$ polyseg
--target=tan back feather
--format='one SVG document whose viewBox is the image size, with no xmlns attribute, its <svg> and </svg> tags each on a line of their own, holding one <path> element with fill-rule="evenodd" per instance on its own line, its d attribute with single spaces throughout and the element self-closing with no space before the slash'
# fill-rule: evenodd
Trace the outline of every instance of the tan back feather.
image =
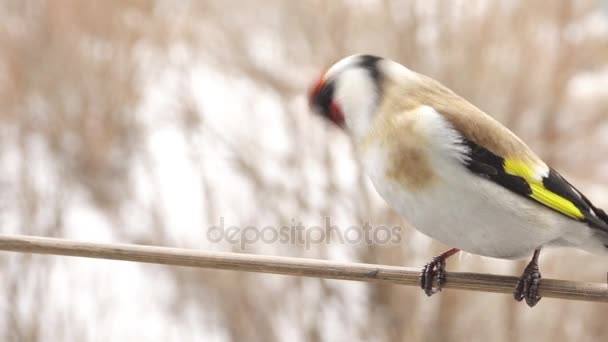
<svg viewBox="0 0 608 342">
<path fill-rule="evenodd" d="M 413 111 L 417 108 L 425 105 L 433 108 L 440 113 L 451 123 L 453 127 L 467 139 L 489 150 L 495 154 L 504 158 L 510 158 L 530 162 L 539 165 L 545 165 L 542 161 L 530 148 L 513 133 L 497 121 L 432 78 L 417 74 L 415 80 L 411 77 L 395 79 L 385 79 L 383 84 L 385 96 L 380 106 L 378 113 L 391 116 L 406 111 Z"/>
</svg>

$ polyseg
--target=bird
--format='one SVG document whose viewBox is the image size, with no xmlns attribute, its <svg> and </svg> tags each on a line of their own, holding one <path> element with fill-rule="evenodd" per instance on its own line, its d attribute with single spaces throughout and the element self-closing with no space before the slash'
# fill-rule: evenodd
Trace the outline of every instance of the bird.
<svg viewBox="0 0 608 342">
<path fill-rule="evenodd" d="M 460 251 L 488 257 L 514 260 L 532 256 L 513 289 L 513 297 L 533 308 L 540 300 L 539 287 L 542 279 L 539 267 L 540 251 L 546 247 L 573 247 L 604 256 L 608 255 L 608 216 L 555 170 L 542 161 L 519 137 L 489 115 L 436 80 L 412 70 L 390 59 L 367 54 L 358 54 L 343 58 L 328 68 L 309 91 L 309 103 L 313 111 L 344 131 L 351 139 L 365 171 L 379 195 L 418 231 L 453 248 L 433 258 L 421 269 L 420 286 L 428 296 L 438 293 L 446 282 L 446 259 Z"/>
</svg>

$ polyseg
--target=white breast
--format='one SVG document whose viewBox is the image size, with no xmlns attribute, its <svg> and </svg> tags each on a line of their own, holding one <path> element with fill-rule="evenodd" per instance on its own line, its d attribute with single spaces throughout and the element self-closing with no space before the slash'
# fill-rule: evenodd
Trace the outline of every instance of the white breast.
<svg viewBox="0 0 608 342">
<path fill-rule="evenodd" d="M 435 180 L 432 184 L 421 189 L 412 189 L 386 176 L 387 161 L 388 155 L 385 142 L 378 141 L 367 144 L 361 152 L 366 169 L 379 194 L 399 213 L 419 231 L 449 246 L 479 255 L 502 258 L 518 258 L 531 255 L 534 249 L 560 239 L 572 229 L 587 230 L 572 226 L 581 224 L 568 219 L 541 205 L 512 192 L 490 181 L 471 173 L 453 153 L 454 144 L 439 140 L 458 138 L 457 134 L 443 123 L 439 124 L 427 125 L 433 128 L 433 132 L 428 132 L 437 144 L 431 148 L 431 162 Z M 442 120 L 438 116 L 430 115 L 424 120 Z M 442 127 L 450 131 L 442 132 L 438 127 Z"/>
</svg>

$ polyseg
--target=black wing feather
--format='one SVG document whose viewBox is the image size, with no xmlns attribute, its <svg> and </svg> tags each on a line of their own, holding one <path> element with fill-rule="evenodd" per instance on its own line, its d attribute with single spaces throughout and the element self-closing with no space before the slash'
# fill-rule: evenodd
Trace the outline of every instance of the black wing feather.
<svg viewBox="0 0 608 342">
<path fill-rule="evenodd" d="M 486 149 L 466 139 L 463 141 L 470 151 L 466 163 L 467 168 L 473 173 L 490 180 L 516 193 L 527 197 L 532 194 L 532 190 L 529 184 L 521 177 L 509 174 L 504 171 L 504 159 L 498 156 Z"/>
<path fill-rule="evenodd" d="M 597 228 L 608 232 L 608 215 L 601 209 L 594 206 L 592 202 L 577 189 L 561 176 L 557 171 L 550 169 L 549 176 L 543 179 L 544 186 L 549 190 L 571 201 L 585 216 L 585 221 L 589 223 L 591 227 Z"/>
<path fill-rule="evenodd" d="M 507 173 L 504 169 L 505 159 L 467 139 L 463 139 L 463 144 L 470 148 L 465 165 L 472 173 L 490 180 L 506 188 L 535 202 L 541 204 L 530 197 L 532 191 L 531 187 L 525 179 L 521 177 Z M 581 193 L 569 183 L 558 173 L 554 170 L 550 169 L 549 175 L 543 179 L 543 185 L 550 191 L 568 200 L 581 211 L 584 217 L 581 221 L 586 222 L 589 226 L 603 231 L 608 232 L 608 215 L 602 210 L 596 207 Z M 555 211 L 569 218 L 574 219 L 556 210 Z"/>
</svg>

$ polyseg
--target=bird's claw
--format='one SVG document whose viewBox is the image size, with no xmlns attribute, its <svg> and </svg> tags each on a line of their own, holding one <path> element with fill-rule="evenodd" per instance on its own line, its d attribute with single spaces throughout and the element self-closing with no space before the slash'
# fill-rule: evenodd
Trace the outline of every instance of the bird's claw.
<svg viewBox="0 0 608 342">
<path fill-rule="evenodd" d="M 513 293 L 514 297 L 517 301 L 522 301 L 524 298 L 528 306 L 532 307 L 536 305 L 540 300 L 542 298 L 539 294 L 539 288 L 541 277 L 539 270 L 538 264 L 533 260 L 525 269 L 522 275 L 518 281 Z"/>
<path fill-rule="evenodd" d="M 429 297 L 438 292 L 442 290 L 442 288 L 446 281 L 446 274 L 445 269 L 446 263 L 445 259 L 447 259 L 442 255 L 435 257 L 427 264 L 423 268 L 420 275 L 420 287 L 424 290 L 425 294 Z M 437 279 L 437 286 L 433 288 L 433 281 L 436 275 Z"/>
</svg>

